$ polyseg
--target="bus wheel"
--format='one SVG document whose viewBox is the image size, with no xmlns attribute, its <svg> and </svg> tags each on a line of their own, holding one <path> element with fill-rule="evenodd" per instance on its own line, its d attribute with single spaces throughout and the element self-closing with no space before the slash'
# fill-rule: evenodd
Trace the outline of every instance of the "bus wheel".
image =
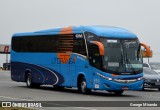
<svg viewBox="0 0 160 110">
<path fill-rule="evenodd" d="M 27 87 L 31 88 L 36 87 L 40 87 L 40 84 L 36 84 L 32 83 L 32 77 L 30 73 L 28 73 L 26 79 L 26 83 Z"/>
<path fill-rule="evenodd" d="M 125 91 L 121 90 L 118 90 L 114 91 L 114 94 L 117 95 L 123 95 L 121 94 Z"/>
<path fill-rule="evenodd" d="M 28 87 L 32 87 L 32 79 L 31 74 L 27 74 L 26 81 L 27 88 Z"/>
<path fill-rule="evenodd" d="M 80 83 L 78 89 L 80 93 L 85 94 L 89 94 L 91 91 L 91 89 L 88 89 L 87 86 L 85 78 L 81 78 Z"/>
</svg>

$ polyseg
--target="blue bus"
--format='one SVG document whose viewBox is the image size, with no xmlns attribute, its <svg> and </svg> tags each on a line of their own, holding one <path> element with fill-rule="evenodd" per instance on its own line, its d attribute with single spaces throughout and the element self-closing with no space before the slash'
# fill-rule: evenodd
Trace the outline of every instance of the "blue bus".
<svg viewBox="0 0 160 110">
<path fill-rule="evenodd" d="M 143 62 L 142 51 L 141 47 L 143 46 L 145 50 L 147 56 L 150 56 L 150 49 L 145 43 L 140 43 L 136 35 L 132 33 L 125 29 L 116 27 L 108 26 L 71 26 L 61 28 L 51 29 L 34 32 L 21 33 L 17 33 L 13 35 L 11 43 L 11 80 L 19 82 L 26 82 L 28 87 L 38 87 L 41 85 L 52 85 L 56 88 L 61 87 L 74 87 L 78 88 L 78 91 L 85 94 L 91 92 L 91 90 L 105 90 L 109 92 L 112 92 L 118 95 L 122 94 L 124 90 L 141 90 L 143 87 L 143 70 L 142 66 Z"/>
</svg>

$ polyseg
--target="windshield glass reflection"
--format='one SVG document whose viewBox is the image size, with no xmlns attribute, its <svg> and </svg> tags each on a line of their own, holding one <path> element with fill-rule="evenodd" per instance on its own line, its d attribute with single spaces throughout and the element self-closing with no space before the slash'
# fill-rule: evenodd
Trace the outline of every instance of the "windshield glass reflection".
<svg viewBox="0 0 160 110">
<path fill-rule="evenodd" d="M 141 71 L 142 71 L 142 58 L 140 48 L 139 41 L 136 39 L 124 40 L 126 39 L 113 39 L 101 38 L 100 41 L 101 42 L 103 43 L 105 50 L 105 54 L 103 60 L 103 67 L 107 72 L 116 73 L 133 73 L 131 74 L 137 73 Z"/>
</svg>

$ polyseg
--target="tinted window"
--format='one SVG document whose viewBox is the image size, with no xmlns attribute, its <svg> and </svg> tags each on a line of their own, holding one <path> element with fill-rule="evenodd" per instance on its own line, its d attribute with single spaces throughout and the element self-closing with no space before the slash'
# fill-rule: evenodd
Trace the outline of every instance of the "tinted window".
<svg viewBox="0 0 160 110">
<path fill-rule="evenodd" d="M 46 36 L 47 35 L 43 36 L 28 36 L 18 37 L 14 37 L 12 40 L 12 49 L 18 52 L 56 52 L 58 48 L 57 48 L 59 43 L 58 42 L 58 37 Z"/>
<path fill-rule="evenodd" d="M 143 62 L 143 67 L 149 67 L 148 64 L 144 63 Z"/>
<path fill-rule="evenodd" d="M 25 36 L 13 37 L 12 40 L 12 49 L 17 52 L 73 52 L 81 54 L 86 55 L 86 53 L 85 42 L 82 34 L 77 34 L 73 35 L 47 35 L 29 36 Z"/>
<path fill-rule="evenodd" d="M 90 32 L 85 32 L 86 40 L 89 41 L 99 41 L 99 37 L 96 35 Z"/>
<path fill-rule="evenodd" d="M 74 46 L 73 51 L 74 53 L 78 53 L 86 56 L 86 52 L 85 41 L 82 39 L 75 39 L 74 42 Z"/>
<path fill-rule="evenodd" d="M 91 65 L 99 69 L 102 69 L 102 57 L 100 55 L 99 51 L 99 47 L 97 45 L 93 44 L 88 44 L 89 60 L 90 65 Z"/>
</svg>

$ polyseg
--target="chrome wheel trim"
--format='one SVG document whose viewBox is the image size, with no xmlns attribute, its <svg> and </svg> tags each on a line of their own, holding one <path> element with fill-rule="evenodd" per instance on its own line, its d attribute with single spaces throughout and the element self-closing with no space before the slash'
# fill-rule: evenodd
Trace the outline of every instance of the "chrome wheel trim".
<svg viewBox="0 0 160 110">
<path fill-rule="evenodd" d="M 27 78 L 27 86 L 31 86 L 31 77 L 30 74 Z"/>
<path fill-rule="evenodd" d="M 86 81 L 84 79 L 81 84 L 81 89 L 82 93 L 85 93 L 86 91 Z"/>
</svg>

